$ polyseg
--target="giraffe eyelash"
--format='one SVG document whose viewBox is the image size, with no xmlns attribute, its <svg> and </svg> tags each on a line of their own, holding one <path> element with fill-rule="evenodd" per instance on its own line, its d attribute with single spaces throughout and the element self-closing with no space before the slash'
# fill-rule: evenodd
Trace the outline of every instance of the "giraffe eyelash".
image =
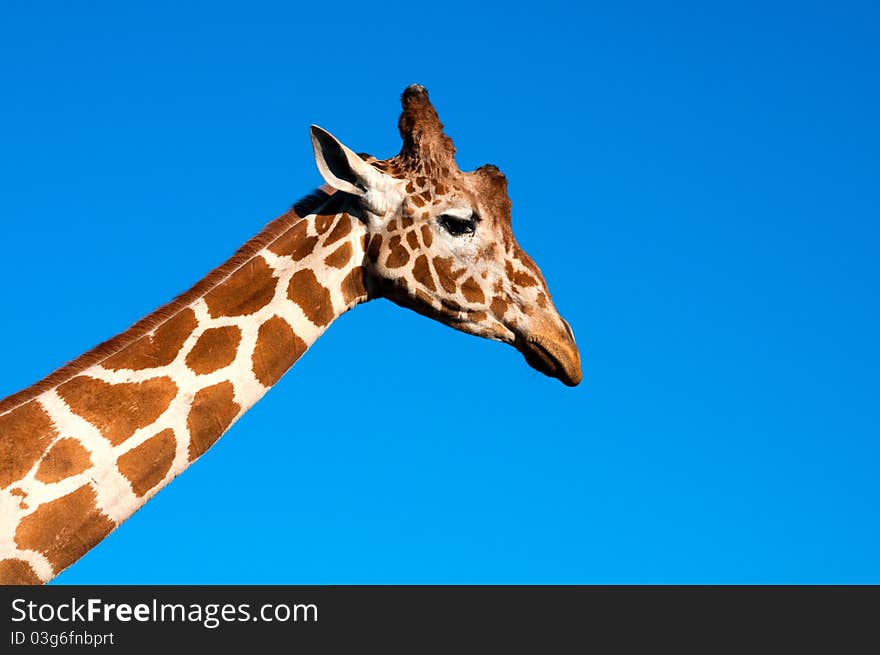
<svg viewBox="0 0 880 655">
<path fill-rule="evenodd" d="M 440 215 L 437 219 L 439 225 L 448 233 L 453 236 L 465 236 L 474 234 L 476 230 L 476 226 L 480 219 L 475 213 L 471 213 L 470 217 L 464 218 L 448 214 Z"/>
</svg>

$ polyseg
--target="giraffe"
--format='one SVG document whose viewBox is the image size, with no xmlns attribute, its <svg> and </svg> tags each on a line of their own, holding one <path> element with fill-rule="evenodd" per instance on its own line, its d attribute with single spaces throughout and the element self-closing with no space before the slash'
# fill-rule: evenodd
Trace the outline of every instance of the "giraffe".
<svg viewBox="0 0 880 655">
<path fill-rule="evenodd" d="M 399 130 L 404 143 L 398 155 L 384 160 L 355 152 L 314 124 L 310 131 L 316 164 L 326 184 L 269 224 L 226 262 L 173 301 L 28 388 L 0 401 L 0 584 L 39 584 L 48 581 L 84 555 L 198 458 L 285 374 L 335 319 L 362 302 L 382 297 L 464 332 L 513 345 L 533 368 L 573 387 L 581 381 L 580 357 L 571 328 L 555 309 L 543 274 L 513 238 L 505 176 L 491 164 L 464 173 L 455 165 L 455 151 L 423 86 L 413 85 L 403 90 Z"/>
</svg>

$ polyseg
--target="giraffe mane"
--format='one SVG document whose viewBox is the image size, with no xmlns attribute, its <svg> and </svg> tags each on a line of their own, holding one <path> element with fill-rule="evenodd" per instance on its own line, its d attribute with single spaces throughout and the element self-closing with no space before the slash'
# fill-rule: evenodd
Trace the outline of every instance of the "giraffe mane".
<svg viewBox="0 0 880 655">
<path fill-rule="evenodd" d="M 136 322 L 125 331 L 100 344 L 64 365 L 30 386 L 0 400 L 0 415 L 26 403 L 42 393 L 56 387 L 84 370 L 105 360 L 152 332 L 181 310 L 209 292 L 252 258 L 260 251 L 286 232 L 298 220 L 322 208 L 333 196 L 335 190 L 322 186 L 306 195 L 294 204 L 293 208 L 270 222 L 256 235 L 246 242 L 228 259 L 194 284 L 191 288 Z"/>
</svg>

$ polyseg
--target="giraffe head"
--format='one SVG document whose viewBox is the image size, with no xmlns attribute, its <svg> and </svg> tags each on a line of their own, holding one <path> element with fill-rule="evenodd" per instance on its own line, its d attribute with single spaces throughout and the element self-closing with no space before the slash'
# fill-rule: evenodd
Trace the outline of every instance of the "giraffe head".
<svg viewBox="0 0 880 655">
<path fill-rule="evenodd" d="M 581 381 L 580 358 L 572 330 L 554 307 L 545 279 L 535 263 L 518 245 L 511 229 L 511 208 L 505 176 L 494 166 L 488 164 L 470 172 L 461 172 L 454 161 L 455 147 L 443 128 L 423 86 L 412 85 L 403 92 L 399 129 L 404 143 L 399 154 L 386 160 L 356 154 L 318 126 L 310 128 L 318 167 L 328 185 L 351 196 L 352 208 L 366 225 L 368 236 L 364 266 L 370 296 L 382 296 L 462 331 L 515 345 L 532 367 L 573 387 Z"/>
</svg>

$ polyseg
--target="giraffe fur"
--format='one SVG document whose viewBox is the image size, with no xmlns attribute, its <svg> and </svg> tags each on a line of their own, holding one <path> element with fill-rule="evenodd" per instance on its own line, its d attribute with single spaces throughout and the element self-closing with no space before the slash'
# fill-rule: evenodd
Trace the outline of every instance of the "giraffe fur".
<svg viewBox="0 0 880 655">
<path fill-rule="evenodd" d="M 192 289 L 120 334 L 26 389 L 0 401 L 0 584 L 37 584 L 47 582 L 84 555 L 204 453 L 297 362 L 337 317 L 364 302 L 383 297 L 467 333 L 514 345 L 532 367 L 573 387 L 581 381 L 580 357 L 570 326 L 557 312 L 540 269 L 517 244 L 512 231 L 506 178 L 491 164 L 464 173 L 455 165 L 455 150 L 423 88 L 415 84 L 404 91 L 399 127 L 404 145 L 398 155 L 385 160 L 354 153 L 325 130 L 312 126 L 312 138 L 318 167 L 327 182 L 321 190 L 274 221 Z"/>
</svg>

